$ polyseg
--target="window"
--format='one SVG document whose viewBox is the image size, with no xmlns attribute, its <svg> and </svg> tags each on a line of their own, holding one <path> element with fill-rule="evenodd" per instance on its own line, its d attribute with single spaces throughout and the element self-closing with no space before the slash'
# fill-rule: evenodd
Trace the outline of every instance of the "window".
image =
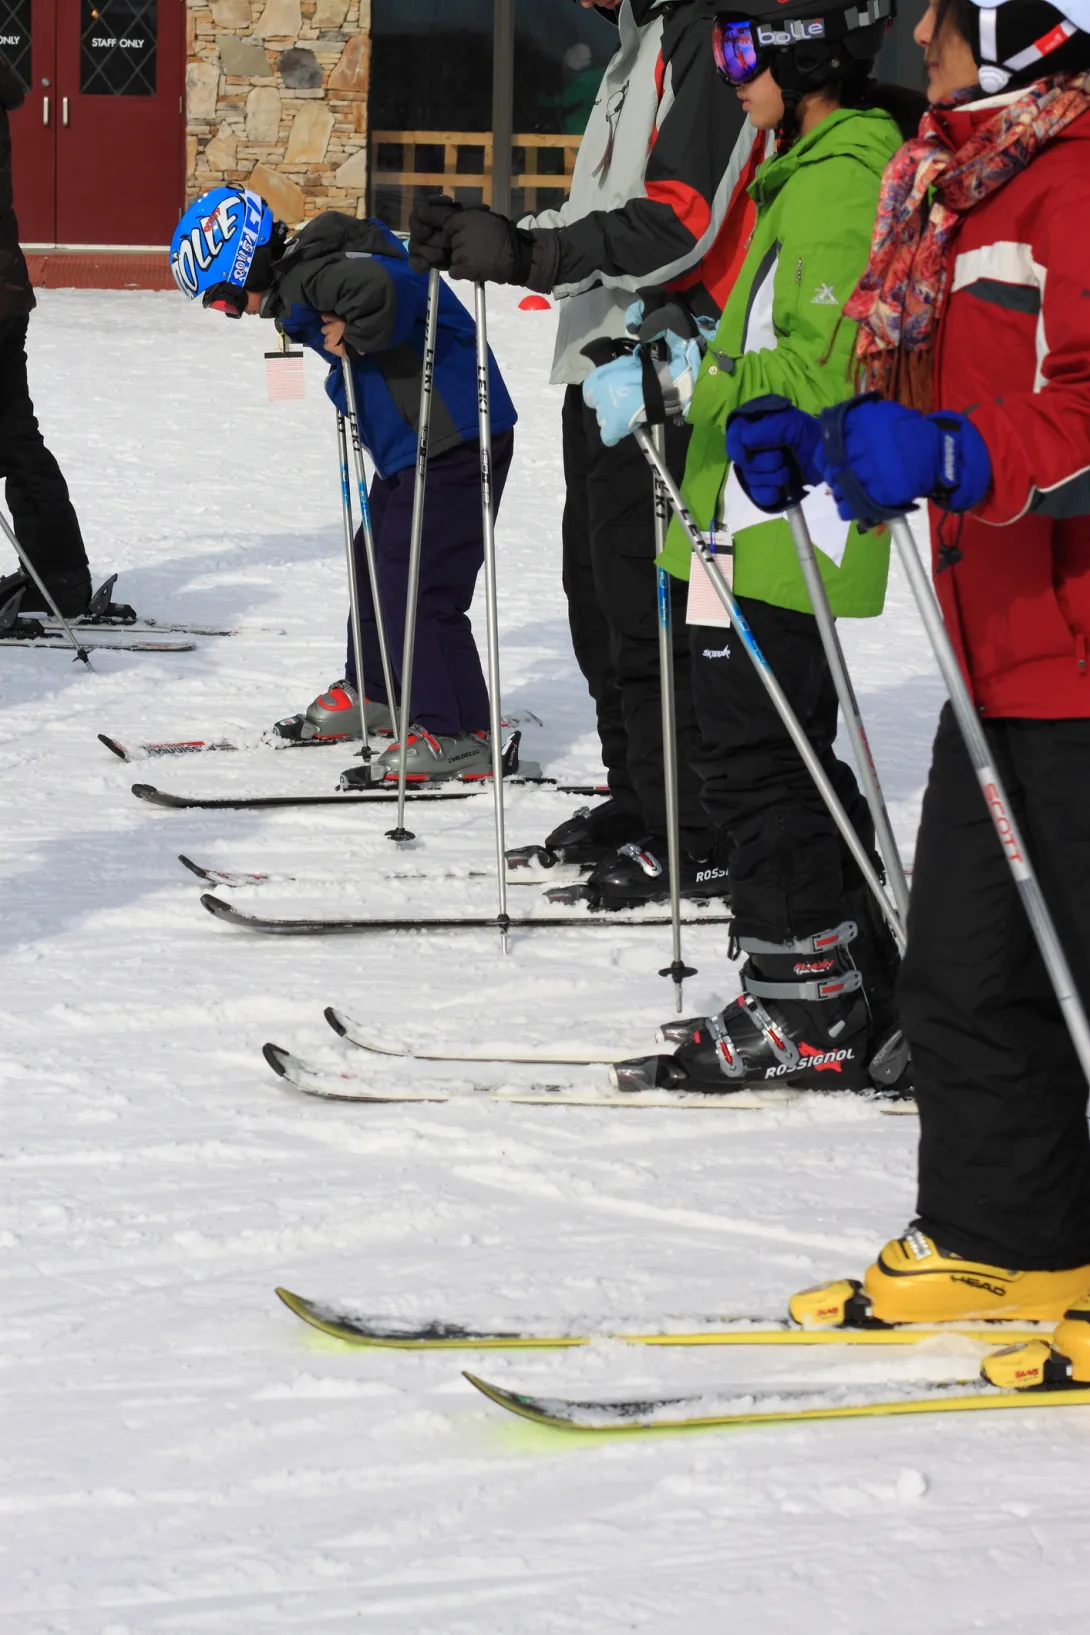
<svg viewBox="0 0 1090 1635">
<path fill-rule="evenodd" d="M 114 96 L 155 96 L 156 90 L 157 0 L 81 0 L 81 68 L 80 89 L 82 94 Z"/>
</svg>

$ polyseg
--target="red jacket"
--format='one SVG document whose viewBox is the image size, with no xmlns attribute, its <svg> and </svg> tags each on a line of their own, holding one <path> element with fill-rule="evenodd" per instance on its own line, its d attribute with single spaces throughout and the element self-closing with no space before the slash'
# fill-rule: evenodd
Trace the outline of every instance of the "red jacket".
<svg viewBox="0 0 1090 1635">
<path fill-rule="evenodd" d="M 994 481 L 984 501 L 962 519 L 931 509 L 937 589 L 947 623 L 978 705 L 987 716 L 1055 719 L 1090 715 L 1090 136 L 1090 112 L 1077 118 L 1015 178 L 968 213 L 949 248 L 949 292 L 936 351 L 936 406 L 969 413 L 990 452 Z M 956 110 L 947 115 L 956 146 L 992 108 Z M 940 567 L 940 545 L 955 542 L 963 555 L 954 566 Z"/>
</svg>

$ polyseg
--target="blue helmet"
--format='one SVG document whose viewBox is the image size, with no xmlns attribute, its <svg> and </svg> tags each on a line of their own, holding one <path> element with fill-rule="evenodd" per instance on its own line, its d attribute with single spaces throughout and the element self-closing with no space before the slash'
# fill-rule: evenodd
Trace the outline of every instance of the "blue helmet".
<svg viewBox="0 0 1090 1635">
<path fill-rule="evenodd" d="M 184 213 L 172 237 L 170 252 L 171 272 L 182 294 L 193 301 L 201 296 L 204 306 L 214 306 L 238 317 L 245 303 L 242 297 L 257 250 L 282 237 L 272 211 L 259 194 L 239 188 L 221 187 L 209 190 L 193 202 Z"/>
</svg>

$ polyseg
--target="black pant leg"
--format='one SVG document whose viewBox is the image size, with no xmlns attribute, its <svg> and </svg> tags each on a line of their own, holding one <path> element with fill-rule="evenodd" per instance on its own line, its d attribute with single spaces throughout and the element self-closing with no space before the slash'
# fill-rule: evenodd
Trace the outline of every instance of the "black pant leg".
<svg viewBox="0 0 1090 1635">
<path fill-rule="evenodd" d="M 694 696 L 703 746 L 698 763 L 704 779 L 704 803 L 711 821 L 728 835 L 732 901 L 738 933 L 777 941 L 814 934 L 845 918 L 845 896 L 862 884 L 858 870 L 736 633 L 720 627 L 690 627 Z M 873 851 L 872 823 L 852 771 L 833 752 L 839 706 L 814 616 L 739 597 L 739 606 L 864 844 Z"/>
<path fill-rule="evenodd" d="M 653 485 L 650 469 L 634 438 L 626 438 L 614 449 L 602 444 L 595 414 L 583 407 L 585 435 L 590 455 L 588 484 L 592 562 L 599 601 L 609 625 L 616 684 L 619 690 L 628 772 L 648 830 L 662 836 L 666 831 L 657 575 Z M 683 845 L 692 855 L 705 856 L 714 839 L 700 800 L 700 779 L 695 769 L 698 735 L 692 692 L 684 612 L 686 585 L 671 580 L 678 754 L 680 827 Z M 681 481 L 691 432 L 688 427 L 667 427 L 667 462 L 676 480 Z"/>
<path fill-rule="evenodd" d="M 580 386 L 570 386 L 565 393 L 562 414 L 562 435 L 565 484 L 565 500 L 562 529 L 562 571 L 574 654 L 595 705 L 598 733 L 611 794 L 638 814 L 639 806 L 628 770 L 627 743 L 620 694 L 616 677 L 613 635 L 599 596 L 592 557 L 591 476 L 593 447 Z"/>
<path fill-rule="evenodd" d="M 1062 1269 L 1090 1262 L 1090 1141 L 1086 1123 L 1087 1087 L 949 705 L 941 716 L 916 850 L 905 960 L 898 992 L 905 1034 L 911 1047 L 921 1122 L 918 1210 L 921 1224 L 945 1249 L 1012 1269 Z M 1000 773 L 1083 996 L 1088 1003 L 1087 942 L 1090 923 L 1090 721 L 998 721 L 986 727 Z"/>
<path fill-rule="evenodd" d="M 43 577 L 88 570 L 86 550 L 65 480 L 54 455 L 45 446 L 29 393 L 25 347 L 28 322 L 26 316 L 0 321 L 0 477 L 6 478 L 6 495 L 19 544 Z"/>
</svg>

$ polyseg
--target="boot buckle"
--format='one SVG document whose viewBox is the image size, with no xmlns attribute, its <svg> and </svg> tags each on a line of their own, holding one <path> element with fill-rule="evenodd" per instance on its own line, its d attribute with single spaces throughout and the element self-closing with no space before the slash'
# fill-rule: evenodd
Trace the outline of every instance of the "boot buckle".
<svg viewBox="0 0 1090 1635">
<path fill-rule="evenodd" d="M 737 1079 L 743 1076 L 745 1069 L 743 1061 L 735 1052 L 730 1036 L 721 1016 L 715 1015 L 706 1019 L 706 1025 L 715 1045 L 716 1059 L 721 1073 L 730 1079 Z"/>
<path fill-rule="evenodd" d="M 739 1009 L 743 1010 L 762 1034 L 776 1060 L 788 1069 L 794 1069 L 801 1064 L 801 1056 L 793 1041 L 780 1030 L 754 993 L 747 991 L 740 996 L 737 1002 Z"/>
</svg>

